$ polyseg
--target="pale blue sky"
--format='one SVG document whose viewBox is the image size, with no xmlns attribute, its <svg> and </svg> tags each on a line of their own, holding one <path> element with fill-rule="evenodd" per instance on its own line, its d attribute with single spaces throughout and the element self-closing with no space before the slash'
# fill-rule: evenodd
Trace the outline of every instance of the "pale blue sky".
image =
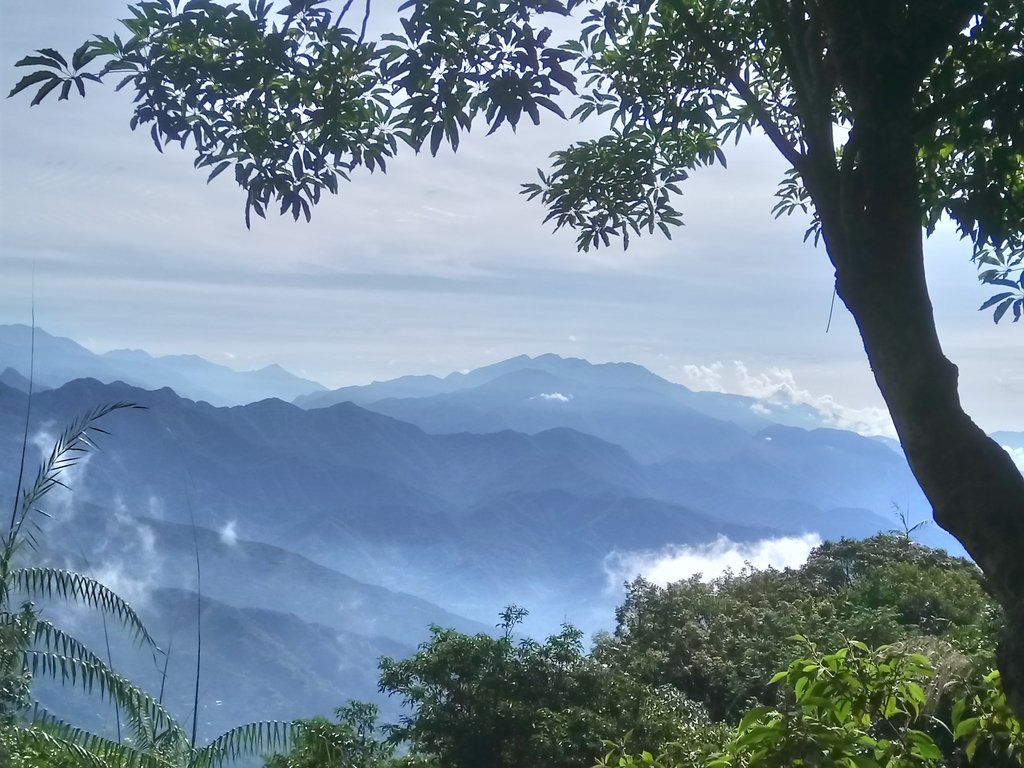
<svg viewBox="0 0 1024 768">
<path fill-rule="evenodd" d="M 187 153 L 171 148 L 158 155 L 145 133 L 128 130 L 129 96 L 100 87 L 86 99 L 29 108 L 27 98 L 0 101 L 0 322 L 28 322 L 31 266 L 35 264 L 37 319 L 42 327 L 100 351 L 120 347 L 143 348 L 155 354 L 191 352 L 245 369 L 275 362 L 334 386 L 412 373 L 446 373 L 522 354 L 553 352 L 599 360 L 631 360 L 681 383 L 707 382 L 734 389 L 790 387 L 803 399 L 830 398 L 853 409 L 881 405 L 852 322 L 841 306 L 824 334 L 833 279 L 824 254 L 801 242 L 803 222 L 771 220 L 772 193 L 783 169 L 768 143 L 755 138 L 730 153 L 730 168 L 703 172 L 687 183 L 681 207 L 687 224 L 671 242 L 655 236 L 622 250 L 576 254 L 571 234 L 551 235 L 540 207 L 516 194 L 550 152 L 598 129 L 551 121 L 540 128 L 470 138 L 456 156 L 398 158 L 387 177 L 362 175 L 316 209 L 312 225 L 276 218 L 243 228 L 241 194 L 227 173 L 208 187 Z M 948 233 L 929 245 L 929 274 L 942 336 L 950 357 L 960 365 L 965 404 L 985 428 L 1024 429 L 1024 338 L 1019 327 L 992 327 L 989 314 L 974 311 L 988 293 L 976 284 L 967 248 Z M 31 49 L 52 45 L 68 51 L 92 32 L 112 33 L 125 4 L 120 0 L 0 0 L 0 67 L 6 92 L 20 76 L 12 63 Z M 721 380 L 685 367 L 710 365 L 725 362 Z M 745 363 L 747 375 L 733 376 L 732 360 Z M 754 375 L 774 367 L 784 370 L 758 380 Z"/>
</svg>

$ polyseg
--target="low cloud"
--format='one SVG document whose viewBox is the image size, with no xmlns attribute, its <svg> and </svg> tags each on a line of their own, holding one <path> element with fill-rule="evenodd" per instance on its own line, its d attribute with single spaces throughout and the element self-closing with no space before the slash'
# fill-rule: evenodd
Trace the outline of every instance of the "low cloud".
<svg viewBox="0 0 1024 768">
<path fill-rule="evenodd" d="M 552 393 L 542 393 L 530 399 L 538 399 L 546 401 L 550 401 L 566 403 L 572 400 L 573 396 L 571 394 L 567 395 L 557 392 Z"/>
<path fill-rule="evenodd" d="M 817 395 L 799 386 L 791 370 L 773 366 L 759 372 L 753 372 L 741 361 L 734 361 L 729 369 L 720 360 L 708 365 L 687 365 L 683 367 L 683 383 L 696 390 L 744 395 L 762 401 L 752 406 L 752 411 L 767 415 L 773 409 L 785 409 L 797 406 L 808 406 L 815 409 L 820 415 L 824 426 L 852 431 L 868 436 L 896 437 L 895 429 L 887 410 L 879 407 L 852 408 L 837 402 L 832 395 Z"/>
<path fill-rule="evenodd" d="M 696 390 L 722 393 L 726 391 L 724 385 L 724 363 L 717 361 L 708 366 L 688 364 L 683 366 L 683 375 L 686 386 Z"/>
<path fill-rule="evenodd" d="M 151 593 L 155 585 L 152 571 L 146 571 L 139 569 L 131 569 L 122 564 L 116 563 L 105 563 L 103 566 L 87 569 L 87 574 L 111 590 L 137 610 L 148 607 Z"/>
<path fill-rule="evenodd" d="M 234 546 L 237 542 L 238 538 L 237 531 L 237 524 L 236 520 L 231 520 L 220 529 L 219 534 L 221 542 L 227 546 Z"/>
<path fill-rule="evenodd" d="M 605 558 L 604 567 L 610 588 L 616 590 L 625 582 L 641 577 L 655 584 L 664 585 L 699 575 L 702 581 L 709 581 L 728 571 L 737 572 L 747 565 L 758 569 L 799 567 L 806 561 L 812 549 L 820 545 L 822 540 L 816 533 L 809 533 L 801 536 L 771 538 L 749 543 L 737 543 L 725 537 L 700 545 L 670 546 L 657 551 L 627 552 L 613 552 Z"/>
</svg>

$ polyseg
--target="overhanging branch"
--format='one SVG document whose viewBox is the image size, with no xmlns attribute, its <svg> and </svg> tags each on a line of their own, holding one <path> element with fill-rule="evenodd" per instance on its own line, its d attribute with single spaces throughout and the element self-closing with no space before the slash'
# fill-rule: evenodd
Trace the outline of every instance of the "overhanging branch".
<svg viewBox="0 0 1024 768">
<path fill-rule="evenodd" d="M 759 125 L 782 155 L 799 171 L 802 167 L 805 158 L 785 135 L 769 113 L 767 109 L 743 78 L 738 68 L 701 22 L 686 5 L 685 0 L 670 0 L 671 5 L 678 13 L 681 20 L 687 31 L 705 51 L 728 83 L 751 109 Z"/>
</svg>

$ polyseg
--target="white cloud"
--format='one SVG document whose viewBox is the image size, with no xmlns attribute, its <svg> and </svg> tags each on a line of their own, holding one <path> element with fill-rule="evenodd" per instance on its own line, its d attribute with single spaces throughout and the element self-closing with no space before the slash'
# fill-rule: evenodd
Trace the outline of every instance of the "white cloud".
<svg viewBox="0 0 1024 768">
<path fill-rule="evenodd" d="M 221 528 L 219 533 L 220 539 L 222 543 L 228 546 L 234 546 L 237 542 L 238 537 L 237 532 L 237 524 L 236 520 L 231 520 Z"/>
<path fill-rule="evenodd" d="M 1024 473 L 1024 448 L 1016 448 L 1004 445 L 1003 449 L 1007 451 L 1018 468 Z"/>
<path fill-rule="evenodd" d="M 557 392 L 552 393 L 542 393 L 530 399 L 540 399 L 546 401 L 552 401 L 566 403 L 572 400 L 573 396 L 571 394 L 567 395 Z"/>
<path fill-rule="evenodd" d="M 738 571 L 748 564 L 758 569 L 799 567 L 805 562 L 812 549 L 821 544 L 821 538 L 815 532 L 799 536 L 772 538 L 750 543 L 738 543 L 721 536 L 713 542 L 689 546 L 672 545 L 659 551 L 613 552 L 605 558 L 604 566 L 610 588 L 618 589 L 621 584 L 641 576 L 654 583 L 663 585 L 698 575 L 706 582 L 729 570 Z"/>
<path fill-rule="evenodd" d="M 734 361 L 730 370 L 720 360 L 708 365 L 686 365 L 683 369 L 683 383 L 694 389 L 715 392 L 728 392 L 755 398 L 762 402 L 751 405 L 751 411 L 767 415 L 774 409 L 785 409 L 797 406 L 810 406 L 819 412 L 824 426 L 847 430 L 870 436 L 896 437 L 895 429 L 887 410 L 879 407 L 854 408 L 841 404 L 831 395 L 817 395 L 798 385 L 791 369 L 773 366 L 758 372 L 753 372 L 741 361 Z"/>
<path fill-rule="evenodd" d="M 138 569 L 130 571 L 118 563 L 106 563 L 101 566 L 87 570 L 87 574 L 111 590 L 137 610 L 148 605 L 151 591 L 154 585 L 154 574 L 152 570 L 142 571 Z"/>
<path fill-rule="evenodd" d="M 688 364 L 683 366 L 683 383 L 690 388 L 702 391 L 719 392 L 724 392 L 723 379 L 724 366 L 722 362 L 717 361 L 708 366 Z"/>
</svg>

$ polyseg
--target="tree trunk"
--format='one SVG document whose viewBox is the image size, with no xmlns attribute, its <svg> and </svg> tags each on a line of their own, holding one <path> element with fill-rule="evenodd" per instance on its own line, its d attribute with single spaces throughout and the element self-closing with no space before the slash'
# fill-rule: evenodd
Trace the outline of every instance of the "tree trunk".
<svg viewBox="0 0 1024 768">
<path fill-rule="evenodd" d="M 836 270 L 837 291 L 857 323 L 876 382 L 889 409 L 913 473 L 933 507 L 934 521 L 958 539 L 983 571 L 991 589 L 1005 610 L 1006 628 L 998 662 L 1011 705 L 1018 714 L 1024 714 L 1024 480 L 1008 454 L 966 415 L 959 400 L 957 368 L 944 356 L 937 335 L 924 273 L 923 238 L 910 91 L 891 87 L 865 94 L 854 129 L 857 134 L 857 160 L 842 180 L 845 202 L 832 194 L 830 204 L 819 206 L 827 248 Z"/>
</svg>

